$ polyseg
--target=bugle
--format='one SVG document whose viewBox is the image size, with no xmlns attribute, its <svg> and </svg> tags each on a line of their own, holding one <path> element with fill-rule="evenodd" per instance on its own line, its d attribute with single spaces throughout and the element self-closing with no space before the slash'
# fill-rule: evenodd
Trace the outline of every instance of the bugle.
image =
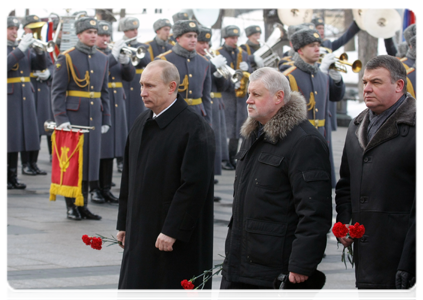
<svg viewBox="0 0 423 300">
<path fill-rule="evenodd" d="M 71 129 L 64 129 L 62 130 L 69 131 L 80 131 L 84 133 L 88 133 L 90 129 L 91 130 L 93 130 L 96 128 L 93 126 L 88 126 L 74 125 L 70 125 Z M 44 129 L 46 132 L 50 132 L 56 129 L 56 123 L 53 121 L 49 121 L 49 120 L 44 122 Z"/>
<path fill-rule="evenodd" d="M 139 61 L 145 57 L 147 50 L 142 46 L 137 47 L 137 48 L 126 46 L 121 48 L 121 53 L 125 54 L 130 57 L 131 61 L 134 66 L 138 65 Z M 106 45 L 111 49 L 113 48 L 114 42 L 110 43 L 105 42 L 105 46 Z M 135 55 L 133 54 L 134 52 L 135 54 Z"/>
<path fill-rule="evenodd" d="M 238 72 L 233 69 L 227 65 L 226 64 L 218 68 L 217 69 L 217 70 L 224 78 L 228 79 L 230 78 L 233 83 L 236 83 L 241 80 L 243 76 L 241 72 Z M 214 53 L 209 52 L 206 48 L 205 50 L 206 56 L 210 59 L 215 57 Z"/>
<path fill-rule="evenodd" d="M 362 68 L 362 63 L 360 60 L 356 60 L 352 63 L 348 63 L 348 57 L 347 53 L 342 53 L 339 57 L 335 57 L 336 61 L 329 66 L 329 69 L 333 69 L 339 72 L 347 73 L 347 70 L 346 66 L 350 66 L 351 67 L 353 72 L 356 73 L 360 72 Z M 320 56 L 319 63 L 321 63 L 325 55 L 326 54 L 321 54 Z"/>
</svg>

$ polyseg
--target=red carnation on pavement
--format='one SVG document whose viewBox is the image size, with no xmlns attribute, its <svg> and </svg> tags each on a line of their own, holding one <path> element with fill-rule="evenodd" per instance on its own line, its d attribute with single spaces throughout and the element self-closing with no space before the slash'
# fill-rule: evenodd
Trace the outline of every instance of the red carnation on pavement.
<svg viewBox="0 0 423 300">
<path fill-rule="evenodd" d="M 335 236 L 335 237 L 340 238 L 345 237 L 348 233 L 348 229 L 343 223 L 339 222 L 335 223 L 332 229 L 332 231 Z"/>
<path fill-rule="evenodd" d="M 102 249 L 102 240 L 101 238 L 93 237 L 92 239 L 91 246 L 93 249 L 100 250 Z"/>
<path fill-rule="evenodd" d="M 185 279 L 182 281 L 181 282 L 181 286 L 185 289 L 192 289 L 194 288 L 194 284 L 192 282 Z"/>
<path fill-rule="evenodd" d="M 82 238 L 83 242 L 87 245 L 91 245 L 91 238 L 87 235 L 83 235 Z"/>
<path fill-rule="evenodd" d="M 187 296 L 190 300 L 194 300 L 198 298 L 199 294 L 198 296 L 198 291 L 196 290 L 194 291 L 187 291 Z"/>
<path fill-rule="evenodd" d="M 364 225 L 360 225 L 357 221 L 354 225 L 350 225 L 349 228 L 349 234 L 351 238 L 360 238 L 364 235 L 365 231 L 365 229 Z"/>
</svg>

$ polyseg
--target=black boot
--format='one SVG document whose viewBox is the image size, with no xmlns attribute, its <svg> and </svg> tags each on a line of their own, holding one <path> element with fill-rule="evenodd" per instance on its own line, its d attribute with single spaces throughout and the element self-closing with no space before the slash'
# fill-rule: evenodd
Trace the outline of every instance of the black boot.
<svg viewBox="0 0 423 300">
<path fill-rule="evenodd" d="M 15 168 L 9 168 L 8 184 L 8 190 L 9 188 L 9 182 L 13 190 L 14 189 L 25 189 L 26 187 L 27 186 L 23 183 L 18 182 L 17 175 L 17 169 Z"/>
<path fill-rule="evenodd" d="M 5 176 L 4 176 L 6 180 L 6 184 L 5 188 L 6 190 L 10 190 L 14 188 L 12 184 L 10 183 L 9 178 L 9 165 L 6 161 L 5 168 L 6 166 L 6 171 Z"/>
<path fill-rule="evenodd" d="M 234 166 L 228 161 L 226 160 L 221 162 L 222 169 L 227 170 L 235 170 Z"/>
<path fill-rule="evenodd" d="M 232 166 L 236 169 L 236 163 L 235 156 L 238 150 L 238 139 L 232 139 L 232 137 L 229 141 L 228 148 L 229 156 L 230 160 L 229 161 Z"/>
<path fill-rule="evenodd" d="M 97 220 L 101 220 L 102 217 L 98 215 L 96 215 L 89 211 L 87 207 L 88 203 L 88 181 L 82 181 L 82 192 L 84 199 L 84 206 L 80 207 L 79 205 L 78 210 L 80 214 L 83 219 Z"/>
<path fill-rule="evenodd" d="M 34 163 L 30 163 L 30 165 L 33 171 L 34 170 L 36 173 L 36 175 L 47 175 L 47 172 L 43 170 L 40 170 L 36 162 L 32 162 Z"/>
<path fill-rule="evenodd" d="M 102 197 L 103 196 L 104 200 L 109 202 L 112 203 L 118 203 L 118 198 L 115 197 L 111 192 L 112 181 L 113 165 L 113 159 L 101 159 L 100 163 L 99 184 Z"/>
<path fill-rule="evenodd" d="M 22 165 L 22 174 L 25 175 L 29 175 L 33 176 L 37 175 L 36 171 L 32 169 L 32 168 L 29 163 L 25 163 L 23 164 Z"/>
<path fill-rule="evenodd" d="M 81 220 L 82 218 L 80 213 L 79 212 L 78 208 L 74 205 L 75 198 L 71 198 L 65 197 L 66 204 L 67 210 L 67 218 L 73 220 Z"/>
<path fill-rule="evenodd" d="M 97 188 L 90 191 L 91 201 L 92 201 L 99 204 L 104 204 L 105 202 L 105 200 L 101 193 L 100 189 Z"/>
</svg>

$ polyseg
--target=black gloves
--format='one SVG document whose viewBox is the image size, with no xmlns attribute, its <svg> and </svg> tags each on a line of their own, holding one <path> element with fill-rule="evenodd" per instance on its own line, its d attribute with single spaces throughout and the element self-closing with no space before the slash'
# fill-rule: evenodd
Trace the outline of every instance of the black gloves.
<svg viewBox="0 0 423 300">
<path fill-rule="evenodd" d="M 416 280 L 415 276 L 405 271 L 397 270 L 395 281 L 396 289 L 408 289 L 414 286 Z"/>
</svg>

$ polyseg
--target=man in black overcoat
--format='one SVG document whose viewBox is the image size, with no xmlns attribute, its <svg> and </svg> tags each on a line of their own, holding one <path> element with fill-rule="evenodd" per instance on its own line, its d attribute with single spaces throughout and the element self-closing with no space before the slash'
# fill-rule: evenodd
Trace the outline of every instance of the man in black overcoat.
<svg viewBox="0 0 423 300">
<path fill-rule="evenodd" d="M 205 119 L 194 111 L 177 92 L 180 80 L 178 69 L 172 64 L 163 60 L 156 60 L 147 65 L 141 77 L 141 95 L 147 110 L 136 119 L 127 139 L 121 185 L 117 225 L 118 233 L 116 238 L 122 242 L 124 250 L 119 281 L 119 289 L 181 289 L 181 281 L 200 274 L 212 267 L 213 237 L 213 166 L 215 151 L 215 143 L 213 131 Z M 204 288 L 211 288 L 210 280 Z M 194 285 L 202 283 L 195 280 Z"/>
<path fill-rule="evenodd" d="M 346 224 L 357 222 L 365 226 L 365 235 L 359 239 L 341 238 L 340 242 L 346 247 L 353 243 L 355 265 L 356 285 L 357 289 L 404 289 L 412 287 L 416 280 L 416 216 L 415 212 L 416 192 L 416 100 L 407 91 L 406 70 L 397 58 L 385 54 L 374 58 L 366 64 L 363 77 L 363 98 L 368 108 L 351 121 L 347 134 L 340 169 L 340 179 L 336 186 L 336 201 L 337 221 Z"/>
</svg>

